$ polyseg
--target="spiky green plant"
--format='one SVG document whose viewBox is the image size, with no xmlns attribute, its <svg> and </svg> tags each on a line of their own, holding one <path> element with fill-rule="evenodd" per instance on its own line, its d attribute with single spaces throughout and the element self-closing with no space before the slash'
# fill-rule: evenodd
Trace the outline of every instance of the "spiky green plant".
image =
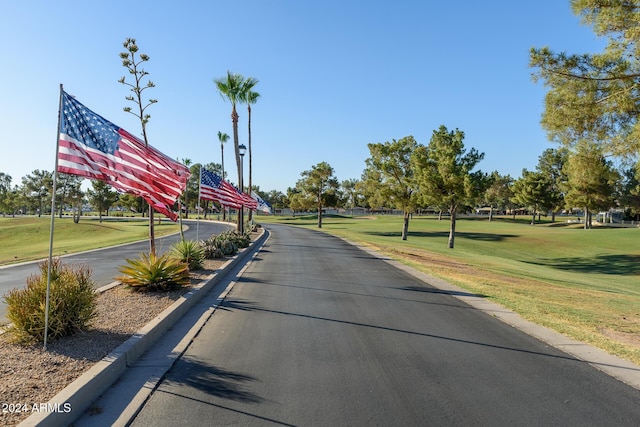
<svg viewBox="0 0 640 427">
<path fill-rule="evenodd" d="M 75 266 L 63 265 L 59 258 L 52 260 L 51 268 L 50 297 L 48 331 L 48 337 L 52 339 L 70 334 L 86 328 L 91 320 L 97 315 L 96 306 L 96 296 L 90 270 L 84 266 Z M 3 298 L 7 306 L 7 319 L 11 322 L 6 329 L 16 342 L 43 341 L 45 329 L 45 306 L 48 266 L 48 260 L 39 264 L 40 274 L 33 275 L 28 278 L 26 288 L 10 290 Z"/>
<path fill-rule="evenodd" d="M 197 270 L 202 269 L 205 257 L 204 254 L 204 250 L 201 244 L 192 240 L 181 240 L 174 244 L 171 249 L 171 255 L 188 265 L 189 270 Z"/>
<path fill-rule="evenodd" d="M 189 270 L 188 266 L 172 256 L 168 252 L 160 256 L 153 253 L 141 253 L 140 259 L 126 259 L 127 265 L 122 266 L 118 269 L 123 275 L 116 278 L 120 282 L 137 290 L 161 290 L 163 291 L 175 289 L 190 284 Z"/>
</svg>

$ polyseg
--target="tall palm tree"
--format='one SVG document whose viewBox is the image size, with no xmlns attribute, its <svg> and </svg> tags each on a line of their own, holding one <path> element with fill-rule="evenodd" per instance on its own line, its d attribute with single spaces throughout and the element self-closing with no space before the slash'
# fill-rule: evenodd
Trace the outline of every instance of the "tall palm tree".
<svg viewBox="0 0 640 427">
<path fill-rule="evenodd" d="M 185 214 L 185 218 L 188 219 L 188 213 L 189 209 L 188 207 L 189 203 L 188 202 L 188 192 L 189 188 L 187 185 L 183 194 L 184 200 L 184 206 L 186 207 Z M 182 162 L 185 166 L 190 167 L 192 163 L 191 159 L 186 158 L 182 158 Z M 182 206 L 180 206 L 180 201 L 178 198 L 178 202 L 179 206 L 178 207 L 180 215 L 181 215 L 182 210 Z"/>
<path fill-rule="evenodd" d="M 221 157 L 222 175 L 222 179 L 226 178 L 225 177 L 224 158 L 224 145 L 229 139 L 229 135 L 220 131 L 218 131 L 218 138 L 220 142 L 221 146 Z M 226 210 L 223 206 L 222 208 L 223 214 L 223 221 L 227 220 L 226 219 Z"/>
<path fill-rule="evenodd" d="M 241 175 L 241 162 L 239 150 L 238 127 L 238 117 L 236 105 L 242 102 L 247 92 L 250 91 L 257 82 L 257 80 L 252 78 L 246 78 L 240 74 L 234 73 L 227 71 L 226 77 L 214 80 L 219 93 L 224 98 L 230 101 L 232 105 L 232 110 L 231 115 L 233 132 L 235 156 L 238 175 L 238 183 L 242 182 Z M 243 227 L 242 208 L 238 216 L 238 231 L 243 231 Z"/>
<path fill-rule="evenodd" d="M 250 90 L 245 94 L 245 99 L 243 100 L 247 103 L 248 115 L 248 143 L 249 165 L 249 178 L 248 193 L 251 194 L 252 188 L 252 149 L 251 126 L 251 105 L 256 103 L 261 94 Z M 249 219 L 251 222 L 252 216 L 252 211 L 249 211 Z"/>
</svg>

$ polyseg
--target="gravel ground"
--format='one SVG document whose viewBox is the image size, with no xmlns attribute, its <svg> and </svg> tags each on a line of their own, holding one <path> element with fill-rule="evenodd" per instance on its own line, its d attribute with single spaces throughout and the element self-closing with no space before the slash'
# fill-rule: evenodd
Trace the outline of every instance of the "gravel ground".
<svg viewBox="0 0 640 427">
<path fill-rule="evenodd" d="M 136 292 L 118 286 L 98 295 L 97 303 L 98 314 L 87 331 L 49 342 L 46 351 L 39 345 L 25 346 L 8 342 L 6 334 L 0 335 L 0 425 L 6 426 L 15 425 L 30 415 L 34 405 L 44 404 L 59 392 L 144 326 L 183 294 L 190 290 L 190 286 L 171 292 L 158 293 Z M 203 271 L 192 272 L 192 286 L 221 266 L 227 260 L 207 260 Z"/>
</svg>

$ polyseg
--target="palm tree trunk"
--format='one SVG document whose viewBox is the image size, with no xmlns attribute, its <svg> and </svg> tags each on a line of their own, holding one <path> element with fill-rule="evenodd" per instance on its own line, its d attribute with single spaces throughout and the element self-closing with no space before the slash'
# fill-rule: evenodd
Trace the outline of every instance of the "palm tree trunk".
<svg viewBox="0 0 640 427">
<path fill-rule="evenodd" d="M 221 141 L 221 157 L 222 175 L 222 179 L 225 180 L 225 176 L 224 159 L 224 145 Z M 226 210 L 223 208 L 225 207 L 221 205 L 222 210 L 223 214 L 222 220 L 225 221 L 226 219 Z"/>
<path fill-rule="evenodd" d="M 251 195 L 252 187 L 252 151 L 251 128 L 251 110 L 250 103 L 248 103 L 248 144 L 249 172 L 248 176 L 249 182 L 247 194 Z M 248 216 L 249 221 L 252 221 L 252 211 L 253 210 L 249 209 Z"/>
<path fill-rule="evenodd" d="M 241 171 L 241 161 L 239 151 L 238 124 L 238 115 L 234 104 L 232 108 L 232 115 L 231 113 L 233 131 L 234 137 L 234 144 L 236 163 L 237 167 L 238 185 L 242 182 Z M 242 208 L 238 210 L 237 221 L 237 231 L 242 234 L 243 230 L 243 210 Z"/>
</svg>

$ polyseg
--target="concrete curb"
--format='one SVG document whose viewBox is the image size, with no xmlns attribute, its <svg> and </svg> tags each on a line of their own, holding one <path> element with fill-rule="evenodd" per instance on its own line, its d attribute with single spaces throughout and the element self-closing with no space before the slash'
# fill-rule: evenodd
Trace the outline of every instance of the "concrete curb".
<svg viewBox="0 0 640 427">
<path fill-rule="evenodd" d="M 213 274 L 203 280 L 191 290 L 177 300 L 135 334 L 88 370 L 61 391 L 46 404 L 46 409 L 41 412 L 35 412 L 22 422 L 18 426 L 35 426 L 39 425 L 54 426 L 65 426 L 69 425 L 71 410 L 75 414 L 80 414 L 85 412 L 93 402 L 118 380 L 128 367 L 132 365 L 192 307 L 206 295 L 219 281 L 224 275 L 247 256 L 255 247 L 260 245 L 268 234 L 261 227 L 262 234 L 247 248 L 242 249 L 238 254 L 224 264 Z"/>
</svg>

